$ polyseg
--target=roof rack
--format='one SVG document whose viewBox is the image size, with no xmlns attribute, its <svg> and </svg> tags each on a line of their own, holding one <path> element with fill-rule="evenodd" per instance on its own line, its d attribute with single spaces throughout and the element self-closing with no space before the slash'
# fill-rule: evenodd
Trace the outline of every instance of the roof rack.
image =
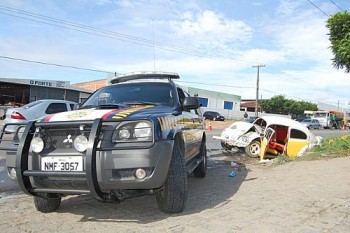
<svg viewBox="0 0 350 233">
<path fill-rule="evenodd" d="M 173 79 L 178 79 L 180 78 L 178 74 L 177 73 L 165 72 L 160 72 L 153 71 L 149 72 L 135 72 L 122 75 L 110 80 L 110 83 L 113 84 L 130 81 L 130 80 L 149 79 L 168 79 L 169 81 Z"/>
</svg>

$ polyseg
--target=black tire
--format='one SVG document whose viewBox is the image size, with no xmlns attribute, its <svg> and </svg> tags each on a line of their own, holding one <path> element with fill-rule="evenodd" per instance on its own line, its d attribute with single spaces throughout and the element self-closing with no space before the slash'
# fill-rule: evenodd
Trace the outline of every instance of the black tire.
<svg viewBox="0 0 350 233">
<path fill-rule="evenodd" d="M 249 145 L 245 147 L 245 152 L 249 157 L 256 158 L 260 156 L 261 145 L 260 141 L 256 140 L 255 140 L 253 141 L 249 144 Z"/>
<path fill-rule="evenodd" d="M 37 210 L 43 213 L 47 213 L 55 211 L 60 205 L 61 203 L 61 197 L 49 198 L 39 197 L 35 196 L 34 199 L 34 203 Z"/>
<path fill-rule="evenodd" d="M 200 155 L 203 159 L 202 161 L 193 172 L 193 175 L 198 178 L 204 178 L 206 176 L 207 170 L 207 153 L 206 146 L 205 142 L 202 142 L 200 150 Z"/>
<path fill-rule="evenodd" d="M 185 207 L 187 199 L 188 192 L 187 181 L 187 171 L 185 162 L 183 152 L 178 145 L 174 145 L 173 153 L 167 177 L 164 185 L 162 190 L 156 194 L 156 198 L 159 209 L 163 212 L 168 213 L 179 213 L 183 211 Z"/>
</svg>

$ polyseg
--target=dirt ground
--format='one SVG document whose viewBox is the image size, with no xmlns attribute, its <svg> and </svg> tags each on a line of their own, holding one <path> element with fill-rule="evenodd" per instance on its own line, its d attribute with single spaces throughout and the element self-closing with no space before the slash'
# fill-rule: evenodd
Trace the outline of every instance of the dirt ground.
<svg viewBox="0 0 350 233">
<path fill-rule="evenodd" d="M 36 211 L 31 197 L 21 193 L 12 193 L 0 192 L 0 232 L 103 232 L 210 232 L 303 232 L 314 233 L 323 232 L 349 232 L 350 226 L 350 157 L 339 158 L 327 160 L 292 162 L 276 166 L 270 166 L 258 164 L 257 160 L 246 162 L 247 158 L 234 153 L 224 153 L 218 150 L 211 154 L 208 163 L 208 175 L 203 179 L 189 177 L 189 192 L 186 210 L 180 214 L 170 215 L 162 213 L 157 207 L 155 196 L 147 196 L 125 200 L 119 204 L 98 202 L 89 196 L 70 196 L 63 199 L 60 207 L 56 212 L 45 214 Z M 211 122 L 213 127 L 225 127 L 231 122 Z M 234 162 L 237 166 L 233 167 L 230 162 Z M 234 172 L 235 176 L 230 176 Z"/>
<path fill-rule="evenodd" d="M 222 129 L 226 128 L 231 125 L 234 121 L 233 120 L 217 121 L 213 121 L 205 120 L 205 125 L 207 130 L 209 126 L 211 123 L 212 128 L 215 129 Z"/>
<path fill-rule="evenodd" d="M 1 232 L 141 232 L 312 232 L 349 232 L 350 226 L 350 157 L 327 160 L 294 162 L 272 167 L 251 164 L 246 165 L 236 160 L 236 156 L 224 155 L 219 153 L 209 159 L 207 177 L 201 179 L 189 177 L 189 195 L 186 209 L 183 213 L 174 215 L 164 214 L 158 210 L 154 196 L 146 196 L 127 200 L 119 204 L 99 202 L 88 196 L 72 196 L 64 198 L 60 207 L 56 212 L 45 214 L 36 211 L 31 197 L 23 194 L 0 193 L 0 222 Z M 235 161 L 238 165 L 236 171 L 231 165 L 231 161 Z M 233 178 L 228 175 L 233 171 L 237 172 Z"/>
</svg>

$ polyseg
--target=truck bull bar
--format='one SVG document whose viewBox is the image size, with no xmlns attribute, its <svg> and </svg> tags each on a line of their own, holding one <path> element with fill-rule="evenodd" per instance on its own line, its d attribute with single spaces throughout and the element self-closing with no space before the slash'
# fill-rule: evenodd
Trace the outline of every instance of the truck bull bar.
<svg viewBox="0 0 350 233">
<path fill-rule="evenodd" d="M 79 122 L 79 124 L 88 124 L 91 125 L 91 132 L 90 130 L 88 145 L 86 152 L 85 161 L 86 169 L 85 171 L 73 172 L 46 171 L 36 170 L 29 170 L 28 165 L 29 150 L 31 141 L 34 135 L 35 129 L 37 127 L 49 125 L 55 127 L 59 127 L 66 124 L 62 122 L 48 122 L 44 123 L 32 121 L 28 123 L 24 131 L 19 144 L 16 155 L 16 168 L 15 166 L 17 181 L 21 189 L 27 194 L 35 196 L 36 193 L 45 193 L 68 194 L 89 194 L 99 200 L 104 200 L 110 195 L 102 192 L 98 184 L 96 168 L 96 150 L 102 123 L 101 119 L 96 119 L 91 123 L 91 121 L 87 122 Z M 88 190 L 74 189 L 38 188 L 33 187 L 30 181 L 30 177 L 50 177 L 74 177 L 85 178 Z"/>
</svg>

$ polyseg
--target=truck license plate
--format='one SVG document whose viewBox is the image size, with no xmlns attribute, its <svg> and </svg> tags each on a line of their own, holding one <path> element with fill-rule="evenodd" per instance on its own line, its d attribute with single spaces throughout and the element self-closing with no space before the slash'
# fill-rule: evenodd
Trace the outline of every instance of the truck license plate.
<svg viewBox="0 0 350 233">
<path fill-rule="evenodd" d="M 83 160 L 82 156 L 50 156 L 46 157 L 41 158 L 41 170 L 46 171 L 83 171 Z"/>
</svg>

